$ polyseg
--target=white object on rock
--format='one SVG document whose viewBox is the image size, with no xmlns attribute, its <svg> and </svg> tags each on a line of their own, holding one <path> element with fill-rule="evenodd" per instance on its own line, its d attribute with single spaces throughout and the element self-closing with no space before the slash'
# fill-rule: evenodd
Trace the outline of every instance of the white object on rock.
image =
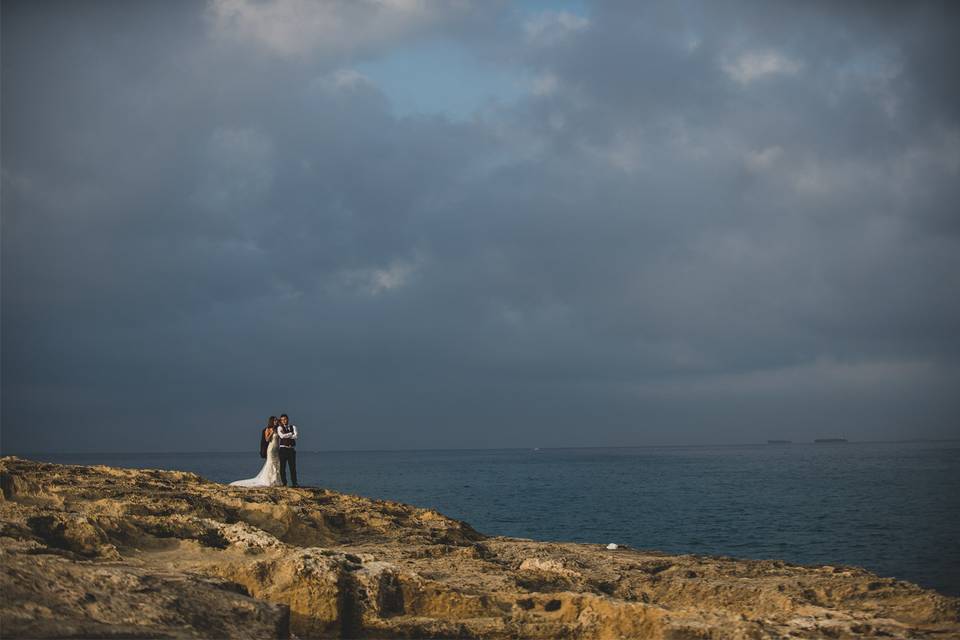
<svg viewBox="0 0 960 640">
<path fill-rule="evenodd" d="M 618 549 L 618 545 L 615 543 L 610 543 L 605 547 L 609 550 L 614 550 Z"/>
</svg>

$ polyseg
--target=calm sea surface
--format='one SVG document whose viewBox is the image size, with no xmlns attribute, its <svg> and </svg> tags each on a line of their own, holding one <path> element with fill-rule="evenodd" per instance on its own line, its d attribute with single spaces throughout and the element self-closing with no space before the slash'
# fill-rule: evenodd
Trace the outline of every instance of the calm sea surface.
<svg viewBox="0 0 960 640">
<path fill-rule="evenodd" d="M 960 594 L 960 442 L 873 443 L 568 449 L 530 449 L 364 452 L 297 452 L 300 483 L 427 507 L 466 521 L 483 533 L 549 540 L 626 544 L 641 549 L 754 558 L 777 558 L 799 563 L 860 565 L 882 575 L 905 579 L 952 594 Z M 262 462 L 256 454 L 53 454 L 28 456 L 55 462 L 188 470 L 220 482 L 255 476 Z"/>
</svg>

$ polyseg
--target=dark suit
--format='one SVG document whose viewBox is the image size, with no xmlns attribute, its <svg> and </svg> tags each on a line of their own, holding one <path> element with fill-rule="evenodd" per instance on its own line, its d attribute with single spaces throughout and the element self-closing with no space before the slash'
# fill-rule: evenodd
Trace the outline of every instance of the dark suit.
<svg viewBox="0 0 960 640">
<path fill-rule="evenodd" d="M 277 432 L 279 436 L 279 444 L 278 451 L 280 467 L 280 474 L 282 485 L 287 486 L 286 468 L 289 464 L 292 486 L 298 486 L 296 467 L 296 452 L 295 448 L 298 432 L 297 427 L 291 423 L 285 426 L 281 425 L 277 427 Z"/>
</svg>

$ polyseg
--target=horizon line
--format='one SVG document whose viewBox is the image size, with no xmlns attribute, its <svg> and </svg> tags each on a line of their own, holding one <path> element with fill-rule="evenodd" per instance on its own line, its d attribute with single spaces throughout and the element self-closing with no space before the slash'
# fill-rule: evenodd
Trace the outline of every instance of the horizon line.
<svg viewBox="0 0 960 640">
<path fill-rule="evenodd" d="M 384 449 L 330 449 L 314 450 L 300 449 L 305 453 L 396 453 L 403 452 L 486 451 L 541 450 L 623 449 L 648 448 L 766 446 L 773 444 L 840 444 L 839 442 L 831 443 L 818 443 L 813 440 L 807 441 L 785 441 L 778 442 L 709 443 L 699 444 L 655 444 L 631 445 L 551 446 L 483 447 L 406 448 Z M 26 457 L 34 455 L 178 455 L 233 454 L 248 454 L 247 450 L 230 451 L 218 450 L 205 451 L 35 451 L 15 453 L 0 452 L 0 456 L 9 456 Z M 960 437 L 952 438 L 915 438 L 888 440 L 856 440 L 842 439 L 844 444 L 885 444 L 935 442 L 960 442 Z"/>
</svg>

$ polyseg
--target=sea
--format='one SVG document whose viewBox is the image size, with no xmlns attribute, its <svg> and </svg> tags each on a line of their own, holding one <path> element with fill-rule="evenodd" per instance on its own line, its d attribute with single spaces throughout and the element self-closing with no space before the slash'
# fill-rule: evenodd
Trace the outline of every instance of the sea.
<svg viewBox="0 0 960 640">
<path fill-rule="evenodd" d="M 799 564 L 858 565 L 880 575 L 899 578 L 952 595 L 960 595 L 960 441 L 933 442 L 805 443 L 714 446 L 366 451 L 298 451 L 299 483 L 364 496 L 399 501 L 436 510 L 469 523 L 481 533 L 544 540 L 626 545 L 633 548 L 673 553 L 783 560 Z M 27 457 L 69 464 L 104 464 L 123 467 L 187 470 L 221 483 L 256 475 L 263 461 L 254 453 L 35 454 Z"/>
</svg>

